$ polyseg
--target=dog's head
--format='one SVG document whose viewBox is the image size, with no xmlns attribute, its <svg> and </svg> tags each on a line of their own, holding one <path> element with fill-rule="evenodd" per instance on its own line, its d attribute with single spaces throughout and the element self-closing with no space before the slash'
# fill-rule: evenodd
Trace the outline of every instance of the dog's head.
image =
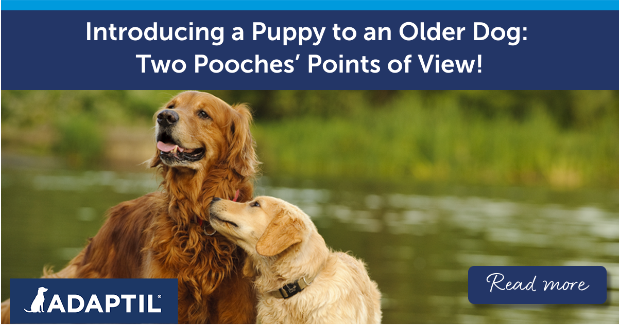
<svg viewBox="0 0 619 325">
<path fill-rule="evenodd" d="M 172 99 L 161 109 L 155 113 L 157 150 L 150 162 L 151 167 L 162 165 L 175 168 L 182 167 L 197 170 L 207 169 L 216 164 L 227 163 L 229 168 L 244 176 L 250 176 L 254 174 L 258 163 L 254 149 L 254 143 L 250 132 L 251 114 L 248 108 L 244 104 L 231 106 L 211 94 L 193 91 L 188 91 L 179 94 Z"/>
<path fill-rule="evenodd" d="M 262 256 L 271 257 L 279 254 L 297 244 L 301 244 L 309 237 L 312 232 L 316 232 L 316 228 L 307 215 L 297 207 L 282 200 L 270 197 L 263 196 L 256 198 L 250 202 L 242 203 L 233 202 L 228 200 L 214 199 L 211 204 L 210 211 L 210 220 L 212 227 L 240 246 L 250 254 L 258 254 Z"/>
<path fill-rule="evenodd" d="M 38 290 L 39 294 L 40 293 L 48 291 L 48 289 L 44 287 L 39 287 Z"/>
</svg>

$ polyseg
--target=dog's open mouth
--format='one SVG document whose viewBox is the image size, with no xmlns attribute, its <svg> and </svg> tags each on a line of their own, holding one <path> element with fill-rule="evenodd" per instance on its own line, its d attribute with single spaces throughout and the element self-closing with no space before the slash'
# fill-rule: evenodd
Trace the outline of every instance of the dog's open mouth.
<svg viewBox="0 0 619 325">
<path fill-rule="evenodd" d="M 211 213 L 210 215 L 211 221 L 221 222 L 229 224 L 235 227 L 237 227 L 239 226 L 235 223 L 221 218 L 214 213 Z"/>
<path fill-rule="evenodd" d="M 181 162 L 194 162 L 202 159 L 205 153 L 205 148 L 194 148 L 192 149 L 179 146 L 170 135 L 165 132 L 163 132 L 157 136 L 157 147 L 160 151 L 160 155 L 162 159 L 167 160 L 175 160 Z"/>
</svg>

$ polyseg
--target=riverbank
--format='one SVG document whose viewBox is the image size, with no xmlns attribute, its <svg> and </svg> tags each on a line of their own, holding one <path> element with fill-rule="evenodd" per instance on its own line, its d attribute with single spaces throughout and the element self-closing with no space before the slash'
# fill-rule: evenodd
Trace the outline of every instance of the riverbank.
<svg viewBox="0 0 619 325">
<path fill-rule="evenodd" d="M 326 178 L 420 182 L 455 183 L 472 185 L 547 186 L 558 189 L 574 189 L 583 187 L 619 188 L 619 111 L 612 92 L 539 93 L 533 92 L 445 92 L 440 94 L 417 92 L 382 93 L 378 92 L 288 92 L 280 91 L 267 93 L 249 92 L 245 96 L 256 101 L 254 114 L 256 118 L 252 131 L 256 140 L 264 174 L 314 179 Z M 151 116 L 159 103 L 175 92 L 3 92 L 2 154 L 12 156 L 55 157 L 69 168 L 77 169 L 95 166 L 117 170 L 137 170 L 146 168 L 142 163 L 155 153 Z M 220 96 L 229 101 L 240 94 L 222 92 Z M 557 101 L 561 95 L 572 97 L 568 102 Z"/>
<path fill-rule="evenodd" d="M 610 120 L 593 129 L 579 130 L 561 128 L 542 111 L 537 111 L 522 121 L 516 121 L 506 118 L 487 119 L 476 115 L 468 115 L 451 103 L 447 102 L 430 107 L 421 107 L 421 103 L 402 101 L 385 110 L 377 111 L 363 110 L 352 116 L 330 118 L 306 117 L 274 122 L 258 123 L 254 131 L 266 171 L 305 177 L 356 177 L 372 179 L 449 182 L 492 185 L 543 185 L 558 188 L 576 188 L 586 186 L 619 186 L 619 128 L 615 122 Z"/>
</svg>

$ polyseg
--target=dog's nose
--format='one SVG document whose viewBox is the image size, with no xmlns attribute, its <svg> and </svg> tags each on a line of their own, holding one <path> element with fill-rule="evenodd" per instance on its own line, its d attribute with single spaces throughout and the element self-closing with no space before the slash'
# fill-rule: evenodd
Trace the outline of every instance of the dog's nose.
<svg viewBox="0 0 619 325">
<path fill-rule="evenodd" d="M 169 126 L 174 124 L 179 120 L 179 116 L 178 115 L 175 111 L 166 109 L 166 110 L 161 111 L 157 116 L 157 123 L 162 126 Z"/>
<path fill-rule="evenodd" d="M 212 200 L 212 202 L 215 202 L 220 200 L 222 199 L 218 197 L 214 197 Z"/>
</svg>

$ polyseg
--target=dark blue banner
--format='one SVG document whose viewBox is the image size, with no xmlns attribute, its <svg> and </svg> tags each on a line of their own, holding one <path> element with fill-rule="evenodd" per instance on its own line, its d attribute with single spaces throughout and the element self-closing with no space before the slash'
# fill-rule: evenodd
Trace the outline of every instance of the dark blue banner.
<svg viewBox="0 0 619 325">
<path fill-rule="evenodd" d="M 504 0 L 498 1 L 476 0 L 436 0 L 432 1 L 424 0 L 368 0 L 351 2 L 350 0 L 333 0 L 329 1 L 313 0 L 300 0 L 290 1 L 266 0 L 159 0 L 146 3 L 142 0 L 127 0 L 123 1 L 109 0 L 6 0 L 1 2 L 3 10 L 145 10 L 286 10 L 615 10 L 619 9 L 619 3 L 615 0 L 575 0 L 565 1 L 543 0 L 534 1 L 522 0 Z"/>
<path fill-rule="evenodd" d="M 607 272 L 605 268 L 600 266 L 474 266 L 469 269 L 468 276 L 468 297 L 470 302 L 474 304 L 604 304 L 607 299 Z"/>
<path fill-rule="evenodd" d="M 11 323 L 84 323 L 178 323 L 178 290 L 177 279 L 11 279 Z"/>
<path fill-rule="evenodd" d="M 619 89 L 619 43 L 616 39 L 619 28 L 619 11 L 272 11 L 35 11 L 3 10 L 2 29 L 2 89 Z"/>
</svg>

